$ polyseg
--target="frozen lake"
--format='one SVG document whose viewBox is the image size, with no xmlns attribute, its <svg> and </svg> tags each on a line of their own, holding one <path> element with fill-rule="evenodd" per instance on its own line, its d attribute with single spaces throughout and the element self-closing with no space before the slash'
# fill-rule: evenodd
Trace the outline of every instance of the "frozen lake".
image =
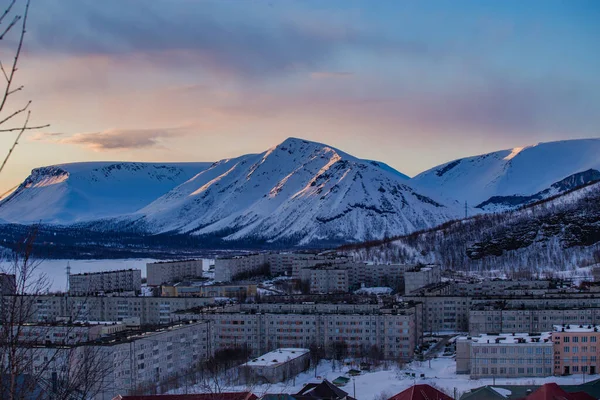
<svg viewBox="0 0 600 400">
<path fill-rule="evenodd" d="M 71 267 L 71 274 L 126 269 L 141 269 L 142 273 L 142 277 L 146 277 L 146 263 L 154 262 L 156 259 L 108 259 L 106 260 L 46 260 L 42 261 L 37 270 L 45 275 L 49 278 L 51 291 L 65 291 L 67 286 L 66 267 L 68 263 Z M 204 269 L 208 269 L 209 260 L 205 259 L 203 263 Z M 6 262 L 0 262 L 0 266 L 6 268 Z"/>
</svg>

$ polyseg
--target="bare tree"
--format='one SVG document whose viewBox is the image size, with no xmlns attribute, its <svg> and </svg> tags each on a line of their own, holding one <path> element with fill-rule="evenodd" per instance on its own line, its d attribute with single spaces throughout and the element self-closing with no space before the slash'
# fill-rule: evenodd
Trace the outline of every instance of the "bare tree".
<svg viewBox="0 0 600 400">
<path fill-rule="evenodd" d="M 105 390 L 105 379 L 111 371 L 112 363 L 112 355 L 107 347 L 89 342 L 89 337 L 76 335 L 76 329 L 88 329 L 72 323 L 60 325 L 49 321 L 38 324 L 40 308 L 44 303 L 40 297 L 49 290 L 49 281 L 46 275 L 39 270 L 40 262 L 31 257 L 38 230 L 34 226 L 23 240 L 18 243 L 8 267 L 4 267 L 2 276 L 3 286 L 0 295 L 0 396 L 4 399 L 11 400 L 36 398 L 41 400 L 50 397 L 58 400 L 62 399 L 89 398 Z M 59 341 L 50 334 L 60 332 Z"/>
<path fill-rule="evenodd" d="M 24 106 L 14 107 L 9 105 L 11 96 L 25 89 L 23 85 L 16 85 L 16 75 L 26 33 L 30 4 L 30 0 L 19 1 L 11 0 L 9 4 L 0 16 L 0 44 L 8 41 L 11 36 L 17 36 L 15 48 L 7 51 L 11 60 L 7 63 L 3 63 L 2 59 L 7 55 L 4 50 L 6 46 L 3 46 L 0 58 L 0 66 L 1 74 L 0 79 L 5 81 L 4 90 L 0 89 L 0 133 L 17 133 L 14 141 L 0 167 L 1 173 L 18 143 L 24 131 L 42 129 L 50 125 L 29 126 L 29 122 L 31 114 L 30 108 L 32 101 L 27 101 Z"/>
</svg>

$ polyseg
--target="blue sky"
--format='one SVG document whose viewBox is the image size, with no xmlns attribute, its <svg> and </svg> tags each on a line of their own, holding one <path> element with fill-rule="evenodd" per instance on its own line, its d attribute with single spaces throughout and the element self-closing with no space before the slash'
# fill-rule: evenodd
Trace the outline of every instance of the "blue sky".
<svg viewBox="0 0 600 400">
<path fill-rule="evenodd" d="M 455 158 L 546 141 L 600 136 L 600 44 L 600 3 L 596 1 L 441 1 L 143 0 L 33 0 L 24 57 L 17 78 L 26 88 L 13 101 L 33 100 L 34 122 L 52 124 L 48 129 L 26 135 L 0 182 L 0 192 L 19 183 L 35 166 L 89 160 L 180 161 L 209 161 L 267 149 L 291 136 L 324 142 L 360 157 L 380 160 L 410 175 Z M 0 136 L 0 147 L 7 148 L 12 136 Z M 3 61 L 14 40 L 3 43 Z"/>
</svg>

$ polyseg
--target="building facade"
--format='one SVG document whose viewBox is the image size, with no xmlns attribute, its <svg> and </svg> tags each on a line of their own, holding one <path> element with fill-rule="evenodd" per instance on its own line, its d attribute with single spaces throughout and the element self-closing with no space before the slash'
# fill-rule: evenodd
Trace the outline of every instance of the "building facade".
<svg viewBox="0 0 600 400">
<path fill-rule="evenodd" d="M 58 345 L 50 343 L 34 346 L 28 345 L 32 359 L 31 365 L 34 370 L 41 369 L 41 379 L 50 382 L 54 374 L 59 385 L 69 377 L 85 376 L 89 380 L 88 385 L 93 385 L 90 392 L 95 400 L 112 400 L 116 395 L 132 394 L 139 390 L 155 388 L 157 384 L 171 377 L 185 373 L 194 365 L 209 358 L 212 354 L 210 324 L 203 322 L 189 322 L 174 324 L 156 329 L 122 331 L 117 334 L 110 334 L 93 341 L 82 341 L 75 343 Z"/>
<path fill-rule="evenodd" d="M 577 325 L 566 324 L 555 326 L 552 334 L 552 338 L 554 343 L 554 375 L 582 374 L 589 374 L 593 375 L 599 373 L 600 361 L 600 326 L 594 325 Z"/>
<path fill-rule="evenodd" d="M 203 319 L 211 321 L 213 327 L 215 348 L 219 349 L 246 346 L 252 355 L 259 355 L 281 347 L 292 348 L 309 348 L 312 344 L 329 351 L 337 343 L 343 343 L 349 355 L 357 356 L 367 354 L 374 346 L 380 353 L 382 358 L 408 361 L 412 359 L 416 345 L 421 343 L 421 304 L 399 303 L 386 306 L 378 304 L 352 304 L 297 302 L 299 303 L 270 303 L 233 305 L 205 310 L 173 313 L 174 321 L 181 319 Z"/>
<path fill-rule="evenodd" d="M 534 335 L 515 333 L 506 334 L 482 335 L 456 338 L 456 368 L 457 374 L 469 374 L 472 379 L 496 377 L 494 378 L 534 377 L 551 376 L 553 372 L 553 344 L 550 333 L 545 333 Z"/>
<path fill-rule="evenodd" d="M 69 293 L 77 295 L 116 292 L 131 292 L 135 294 L 141 293 L 141 270 L 132 269 L 125 270 L 107 271 L 90 273 L 74 274 L 69 275 Z"/>
<path fill-rule="evenodd" d="M 323 265 L 301 269 L 301 280 L 309 285 L 309 289 L 310 293 L 322 294 L 331 293 L 345 293 L 349 291 L 349 270 L 344 267 L 344 264 L 332 264 L 328 265 Z"/>
<path fill-rule="evenodd" d="M 166 283 L 172 283 L 191 278 L 200 278 L 203 274 L 203 260 L 189 259 L 191 260 L 182 260 L 161 262 L 149 263 L 146 264 L 147 270 L 147 284 L 154 286 L 160 285 Z"/>
<path fill-rule="evenodd" d="M 42 296 L 21 296 L 24 300 L 33 302 L 30 322 L 52 322 L 62 319 L 77 321 L 128 321 L 137 320 L 138 325 L 152 325 L 169 323 L 171 313 L 176 311 L 214 304 L 214 298 L 202 297 L 154 297 L 132 296 L 74 296 L 44 295 Z"/>
<path fill-rule="evenodd" d="M 404 272 L 405 294 L 409 294 L 429 285 L 436 284 L 441 282 L 441 268 L 437 265 L 418 265 Z"/>
</svg>

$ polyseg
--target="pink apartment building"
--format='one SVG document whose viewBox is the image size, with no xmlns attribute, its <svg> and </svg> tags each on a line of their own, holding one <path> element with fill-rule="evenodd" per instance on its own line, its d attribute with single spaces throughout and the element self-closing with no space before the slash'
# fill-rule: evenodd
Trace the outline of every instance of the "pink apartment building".
<svg viewBox="0 0 600 400">
<path fill-rule="evenodd" d="M 600 325 L 555 325 L 552 334 L 552 338 L 554 345 L 554 375 L 583 374 L 597 374 L 600 370 L 599 366 L 600 354 Z"/>
</svg>

